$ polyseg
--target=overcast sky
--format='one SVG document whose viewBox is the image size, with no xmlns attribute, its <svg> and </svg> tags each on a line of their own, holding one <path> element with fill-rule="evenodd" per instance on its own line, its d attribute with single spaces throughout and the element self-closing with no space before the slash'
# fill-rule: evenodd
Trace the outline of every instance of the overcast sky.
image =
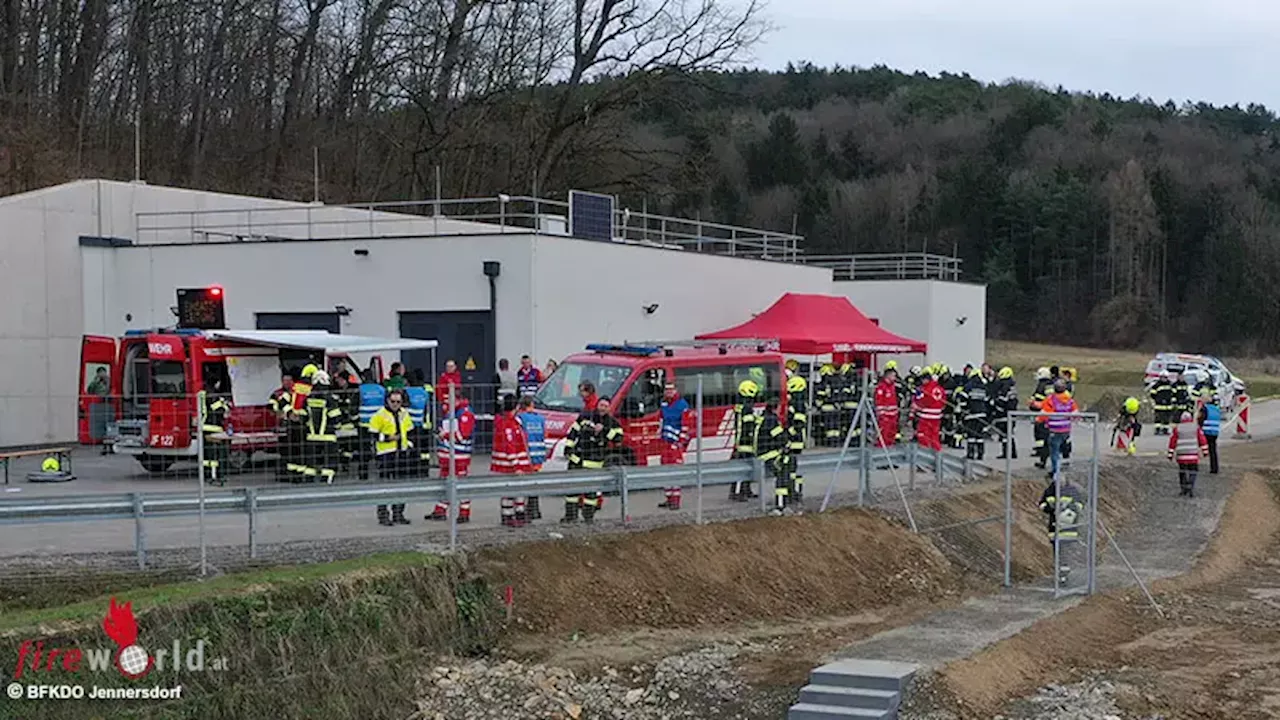
<svg viewBox="0 0 1280 720">
<path fill-rule="evenodd" d="M 755 52 L 755 66 L 783 69 L 789 61 L 808 61 L 820 66 L 884 64 L 902 70 L 967 72 L 978 79 L 997 82 L 1014 77 L 1082 91 L 1108 92 L 1126 97 L 1140 94 L 1161 101 L 1203 100 L 1219 104 L 1262 102 L 1274 111 L 1280 109 L 1280 0 L 1268 0 L 1002 0 L 770 0 L 768 14 L 776 29 Z"/>
</svg>

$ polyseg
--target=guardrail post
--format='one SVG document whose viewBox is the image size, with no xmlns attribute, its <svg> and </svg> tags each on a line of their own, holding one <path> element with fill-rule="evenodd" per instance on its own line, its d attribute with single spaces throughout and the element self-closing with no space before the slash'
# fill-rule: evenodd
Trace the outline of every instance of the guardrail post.
<svg viewBox="0 0 1280 720">
<path fill-rule="evenodd" d="M 966 457 L 963 462 L 961 484 L 972 479 L 972 475 L 973 469 L 970 458 Z"/>
<path fill-rule="evenodd" d="M 915 491 L 916 465 L 918 443 L 912 442 L 907 447 L 907 459 L 909 466 L 909 479 L 908 486 L 910 490 Z"/>
<path fill-rule="evenodd" d="M 617 466 L 617 477 L 620 487 L 619 493 L 620 497 L 620 505 L 621 517 L 624 527 L 630 524 L 629 502 L 629 494 L 628 471 L 627 466 Z"/>
<path fill-rule="evenodd" d="M 257 500 L 257 489 L 251 487 L 245 489 L 246 497 L 246 507 L 248 515 L 248 533 L 249 555 L 250 559 L 257 559 L 257 511 L 258 507 Z"/>
<path fill-rule="evenodd" d="M 146 570 L 145 530 L 143 519 L 144 508 L 143 507 L 143 499 L 140 493 L 131 493 L 135 523 L 135 549 L 140 570 Z"/>
<path fill-rule="evenodd" d="M 944 455 L 942 450 L 934 450 L 935 470 L 935 474 L 936 482 L 939 486 L 943 484 L 945 477 Z"/>
<path fill-rule="evenodd" d="M 765 474 L 763 461 L 757 457 L 752 459 L 752 480 L 758 492 L 762 512 L 767 512 L 768 508 L 768 497 L 765 491 L 764 482 Z"/>
</svg>

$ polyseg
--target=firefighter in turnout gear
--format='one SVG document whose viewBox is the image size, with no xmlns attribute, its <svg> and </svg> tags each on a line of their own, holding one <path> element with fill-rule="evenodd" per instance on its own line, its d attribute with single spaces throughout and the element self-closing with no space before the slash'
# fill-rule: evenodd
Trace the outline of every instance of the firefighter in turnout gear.
<svg viewBox="0 0 1280 720">
<path fill-rule="evenodd" d="M 208 473 L 206 478 L 207 482 L 225 485 L 224 468 L 228 454 L 229 439 L 225 441 L 210 438 L 211 436 L 225 434 L 231 407 L 229 402 L 221 392 L 220 384 L 217 380 L 211 379 L 205 382 L 205 391 L 199 394 L 199 401 L 203 406 L 203 422 L 201 430 L 204 436 L 204 458 L 202 462 Z"/>
<path fill-rule="evenodd" d="M 1162 374 L 1150 388 L 1149 393 L 1153 404 L 1154 414 L 1154 435 L 1164 435 L 1169 433 L 1173 424 L 1175 399 L 1174 385 L 1169 374 Z"/>
<path fill-rule="evenodd" d="M 816 406 L 815 440 L 825 446 L 833 446 L 839 444 L 843 436 L 840 428 L 839 417 L 840 392 L 838 388 L 839 379 L 832 364 L 826 363 L 820 369 L 818 382 L 814 392 Z"/>
<path fill-rule="evenodd" d="M 565 441 L 565 448 L 569 469 L 603 469 L 612 455 L 623 447 L 623 430 L 617 419 L 612 415 L 610 400 L 605 397 L 599 399 L 595 411 L 582 413 L 570 429 Z M 587 523 L 593 523 L 595 514 L 603 505 L 603 493 L 565 496 L 565 514 L 560 523 L 576 523 L 580 510 L 582 519 Z"/>
<path fill-rule="evenodd" d="M 951 448 L 958 449 L 964 447 L 966 443 L 965 426 L 965 418 L 967 411 L 967 398 L 966 375 L 950 375 L 947 382 L 948 392 L 948 406 L 950 421 L 950 433 L 947 438 Z M 972 372 L 972 366 L 966 366 L 970 368 L 964 372 Z"/>
<path fill-rule="evenodd" d="M 413 423 L 404 404 L 404 391 L 394 390 L 386 393 L 385 404 L 370 419 L 368 426 L 369 432 L 374 440 L 374 447 L 380 479 L 395 480 L 405 477 L 407 468 L 412 460 L 412 444 L 410 439 Z M 395 504 L 390 506 L 380 504 L 377 508 L 378 523 L 385 526 L 410 523 L 404 514 L 405 504 Z"/>
<path fill-rule="evenodd" d="M 799 469 L 798 462 L 807 444 L 808 430 L 807 398 L 808 384 L 804 377 L 795 374 L 787 382 L 788 399 L 786 425 L 788 439 L 787 448 L 784 458 L 789 479 L 790 502 L 797 506 L 802 503 L 804 480 Z"/>
<path fill-rule="evenodd" d="M 1011 432 L 1013 424 L 1010 418 L 1010 412 L 1016 411 L 1018 406 L 1017 388 L 1013 368 L 1006 366 L 999 370 L 990 401 L 991 413 L 1001 446 L 1000 459 L 1005 459 L 1008 454 L 1013 460 L 1017 458 L 1016 436 Z"/>
<path fill-rule="evenodd" d="M 307 482 L 322 481 L 331 484 L 335 475 L 339 457 L 337 430 L 343 411 L 332 395 L 329 375 L 323 371 L 317 371 L 312 377 L 312 389 L 306 400 L 306 450 L 304 475 Z"/>
<path fill-rule="evenodd" d="M 738 385 L 739 404 L 734 408 L 734 448 L 731 454 L 731 459 L 754 458 L 757 452 L 755 444 L 756 432 L 760 419 L 755 412 L 756 401 L 761 389 L 755 381 L 745 380 Z M 752 493 L 750 481 L 732 483 L 730 495 L 730 501 L 745 501 L 757 496 Z"/>
<path fill-rule="evenodd" d="M 1070 557 L 1077 554 L 1080 531 L 1084 521 L 1085 508 L 1084 495 L 1073 485 L 1065 480 L 1054 481 L 1050 480 L 1042 496 L 1039 507 L 1046 514 L 1048 527 L 1048 536 L 1051 543 L 1056 542 L 1058 550 L 1058 562 L 1059 584 L 1065 584 L 1071 570 Z"/>
<path fill-rule="evenodd" d="M 1037 384 L 1028 404 L 1028 409 L 1032 411 L 1041 411 L 1047 398 L 1053 392 L 1053 378 L 1049 369 L 1041 366 L 1036 373 Z M 1047 421 L 1037 417 L 1033 427 L 1033 432 L 1035 451 L 1037 458 L 1036 467 L 1042 469 L 1046 467 L 1050 452 L 1049 445 L 1049 433 Z"/>
<path fill-rule="evenodd" d="M 1187 382 L 1185 373 L 1175 377 L 1172 387 L 1174 396 L 1172 421 L 1173 419 L 1180 418 L 1183 413 L 1194 413 L 1195 408 L 1195 404 L 1191 394 L 1191 389 Z"/>
<path fill-rule="evenodd" d="M 980 368 L 974 368 L 965 387 L 965 434 L 967 439 L 966 458 L 981 460 L 985 459 L 985 444 L 988 421 L 988 383 Z"/>
<path fill-rule="evenodd" d="M 1136 397 L 1129 397 L 1123 404 L 1112 432 L 1112 444 L 1115 449 L 1133 456 L 1137 453 L 1136 442 L 1136 437 L 1140 435 L 1141 425 L 1137 417 L 1140 407 L 1140 403 Z"/>
<path fill-rule="evenodd" d="M 339 464 L 340 471 L 347 472 L 357 456 L 358 446 L 359 400 L 358 391 L 347 374 L 341 372 L 333 377 L 334 385 L 331 395 L 332 400 L 341 413 L 337 421 Z"/>
<path fill-rule="evenodd" d="M 790 486 L 785 457 L 788 445 L 786 430 L 778 416 L 778 401 L 772 397 L 766 401 L 763 414 L 756 425 L 753 443 L 759 459 L 763 464 L 766 472 L 772 474 L 775 480 L 775 505 L 773 510 L 774 514 L 781 514 L 790 504 Z"/>
<path fill-rule="evenodd" d="M 843 363 L 840 369 L 839 384 L 841 400 L 839 404 L 839 433 L 837 437 L 837 444 L 842 444 L 845 436 L 851 432 L 855 443 L 861 436 L 861 425 L 853 422 L 863 393 L 861 369 L 856 367 L 851 363 Z"/>
</svg>

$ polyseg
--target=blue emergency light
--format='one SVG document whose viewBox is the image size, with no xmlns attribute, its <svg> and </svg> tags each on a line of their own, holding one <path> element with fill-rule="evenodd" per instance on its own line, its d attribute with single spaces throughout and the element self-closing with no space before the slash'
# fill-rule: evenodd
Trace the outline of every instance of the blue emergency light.
<svg viewBox="0 0 1280 720">
<path fill-rule="evenodd" d="M 144 337 L 153 334 L 157 334 L 176 335 L 189 337 L 193 337 L 201 335 L 202 331 L 197 329 L 179 328 L 159 328 L 155 329 L 137 329 L 125 330 L 124 337 Z"/>
<path fill-rule="evenodd" d="M 662 347 L 604 344 L 595 343 L 586 345 L 586 350 L 598 353 L 606 353 L 632 355 L 641 356 L 648 356 L 656 354 L 662 351 Z"/>
</svg>

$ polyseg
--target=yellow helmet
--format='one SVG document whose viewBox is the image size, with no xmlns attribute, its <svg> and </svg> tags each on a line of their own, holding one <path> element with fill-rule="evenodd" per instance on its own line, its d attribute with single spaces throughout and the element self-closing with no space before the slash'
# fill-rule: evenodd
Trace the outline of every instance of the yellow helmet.
<svg viewBox="0 0 1280 720">
<path fill-rule="evenodd" d="M 833 375 L 835 371 L 834 364 L 828 363 L 821 366 L 820 371 L 819 370 L 820 375 Z"/>
<path fill-rule="evenodd" d="M 804 393 L 807 388 L 807 381 L 801 376 L 797 375 L 790 378 L 787 383 L 787 389 L 789 393 Z"/>
<path fill-rule="evenodd" d="M 998 373 L 998 379 L 1009 379 L 1014 376 L 1014 372 L 1012 368 L 1008 366 L 1005 366 L 1000 369 Z"/>
<path fill-rule="evenodd" d="M 314 364 L 308 364 L 301 370 L 301 379 L 310 379 L 320 369 Z"/>
<path fill-rule="evenodd" d="M 852 372 L 854 366 L 850 363 L 843 363 L 840 368 L 840 373 L 845 374 Z"/>
<path fill-rule="evenodd" d="M 892 370 L 896 370 L 898 366 L 896 360 L 891 360 L 884 364 L 884 371 Z"/>
<path fill-rule="evenodd" d="M 800 367 L 798 361 L 794 359 L 788 359 L 785 363 L 785 368 L 792 372 L 797 372 Z"/>
<path fill-rule="evenodd" d="M 1126 399 L 1124 405 L 1125 411 L 1130 414 L 1135 414 L 1139 411 L 1140 405 L 1139 400 L 1133 396 Z"/>
<path fill-rule="evenodd" d="M 1050 379 L 1050 370 L 1046 367 L 1041 367 L 1037 369 L 1036 374 L 1037 379 Z"/>
<path fill-rule="evenodd" d="M 744 380 L 739 384 L 738 389 L 739 395 L 745 398 L 753 398 L 757 396 L 760 389 L 758 384 L 751 380 Z"/>
<path fill-rule="evenodd" d="M 982 371 L 980 367 L 975 367 L 970 370 L 970 377 L 982 377 Z"/>
<path fill-rule="evenodd" d="M 48 473 L 55 473 L 60 471 L 60 464 L 58 459 L 52 455 L 44 459 L 41 466 L 42 471 Z"/>
<path fill-rule="evenodd" d="M 950 368 L 945 364 L 939 363 L 938 368 L 938 374 L 950 374 Z"/>
</svg>

